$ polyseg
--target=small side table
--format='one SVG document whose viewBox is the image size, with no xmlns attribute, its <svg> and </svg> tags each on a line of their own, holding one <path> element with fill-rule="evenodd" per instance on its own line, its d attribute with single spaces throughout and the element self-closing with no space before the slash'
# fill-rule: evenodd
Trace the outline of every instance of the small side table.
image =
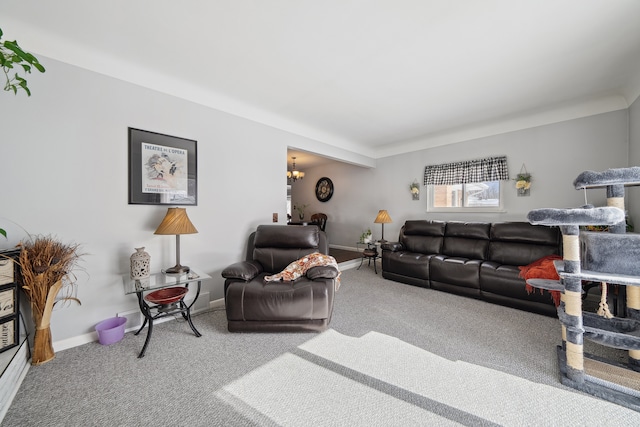
<svg viewBox="0 0 640 427">
<path fill-rule="evenodd" d="M 370 266 L 372 260 L 374 264 L 374 270 L 377 275 L 376 260 L 380 257 L 379 254 L 376 243 L 366 243 L 366 247 L 363 251 L 360 265 L 357 269 L 359 270 L 363 263 L 364 259 L 368 259 L 368 266 Z M 362 243 L 356 244 L 358 245 Z"/>
<path fill-rule="evenodd" d="M 180 313 L 187 322 L 197 338 L 202 334 L 196 329 L 191 319 L 191 308 L 195 303 L 200 293 L 202 280 L 212 278 L 208 275 L 192 269 L 189 273 L 172 274 L 158 273 L 152 274 L 149 278 L 136 280 L 132 279 L 127 275 L 122 276 L 125 294 L 131 294 L 135 293 L 137 296 L 140 310 L 144 317 L 144 322 L 135 335 L 138 335 L 148 323 L 147 335 L 143 347 L 138 356 L 140 358 L 144 357 L 148 345 L 152 334 L 154 320 Z M 177 301 L 165 305 L 161 304 L 151 304 L 144 298 L 144 294 L 149 292 L 172 287 L 183 287 L 188 288 L 191 283 L 197 283 L 196 296 L 191 303 L 187 305 L 184 301 L 184 296 Z"/>
</svg>

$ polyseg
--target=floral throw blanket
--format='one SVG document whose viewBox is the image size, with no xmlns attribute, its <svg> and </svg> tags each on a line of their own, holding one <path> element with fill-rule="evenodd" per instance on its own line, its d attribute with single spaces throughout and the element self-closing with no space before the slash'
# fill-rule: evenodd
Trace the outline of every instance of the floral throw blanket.
<svg viewBox="0 0 640 427">
<path fill-rule="evenodd" d="M 282 272 L 269 276 L 265 276 L 264 280 L 268 282 L 281 280 L 286 281 L 292 281 L 306 274 L 307 270 L 313 267 L 320 266 L 333 266 L 339 271 L 335 281 L 335 292 L 340 288 L 340 277 L 341 273 L 336 260 L 332 256 L 326 255 L 316 252 L 314 252 L 289 264 Z"/>
</svg>

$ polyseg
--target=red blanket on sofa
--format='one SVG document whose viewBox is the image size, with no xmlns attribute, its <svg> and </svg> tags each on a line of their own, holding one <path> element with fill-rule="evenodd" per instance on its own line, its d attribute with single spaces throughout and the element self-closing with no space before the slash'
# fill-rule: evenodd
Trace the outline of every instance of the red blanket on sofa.
<svg viewBox="0 0 640 427">
<path fill-rule="evenodd" d="M 539 259 L 526 266 L 520 266 L 520 276 L 526 280 L 535 278 L 540 279 L 558 280 L 560 279 L 553 263 L 555 259 L 561 261 L 562 257 L 558 255 L 550 255 Z M 553 300 L 556 307 L 560 304 L 560 297 L 561 295 L 559 291 L 550 291 Z M 527 283 L 526 286 L 527 293 L 532 293 L 536 290 Z M 544 289 L 540 289 L 541 293 L 543 293 Z"/>
</svg>

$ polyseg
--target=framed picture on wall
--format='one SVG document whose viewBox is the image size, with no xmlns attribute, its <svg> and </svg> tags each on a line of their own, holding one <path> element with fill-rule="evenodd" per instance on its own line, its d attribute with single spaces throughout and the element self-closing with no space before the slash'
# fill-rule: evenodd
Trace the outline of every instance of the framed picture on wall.
<svg viewBox="0 0 640 427">
<path fill-rule="evenodd" d="M 178 205 L 197 205 L 197 141 L 133 128 L 129 128 L 129 204 Z"/>
</svg>

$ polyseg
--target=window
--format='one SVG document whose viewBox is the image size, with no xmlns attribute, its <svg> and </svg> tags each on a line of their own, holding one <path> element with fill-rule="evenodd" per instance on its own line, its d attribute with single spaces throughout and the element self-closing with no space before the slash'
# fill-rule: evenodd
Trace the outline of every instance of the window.
<svg viewBox="0 0 640 427">
<path fill-rule="evenodd" d="M 440 185 L 428 185 L 428 211 L 469 211 L 477 209 L 479 211 L 489 211 L 502 210 L 501 190 L 500 181 L 489 181 L 485 182 L 464 184 Z"/>
<path fill-rule="evenodd" d="M 502 211 L 501 180 L 509 180 L 505 156 L 429 166 L 425 168 L 424 182 L 428 190 L 428 211 Z"/>
</svg>

